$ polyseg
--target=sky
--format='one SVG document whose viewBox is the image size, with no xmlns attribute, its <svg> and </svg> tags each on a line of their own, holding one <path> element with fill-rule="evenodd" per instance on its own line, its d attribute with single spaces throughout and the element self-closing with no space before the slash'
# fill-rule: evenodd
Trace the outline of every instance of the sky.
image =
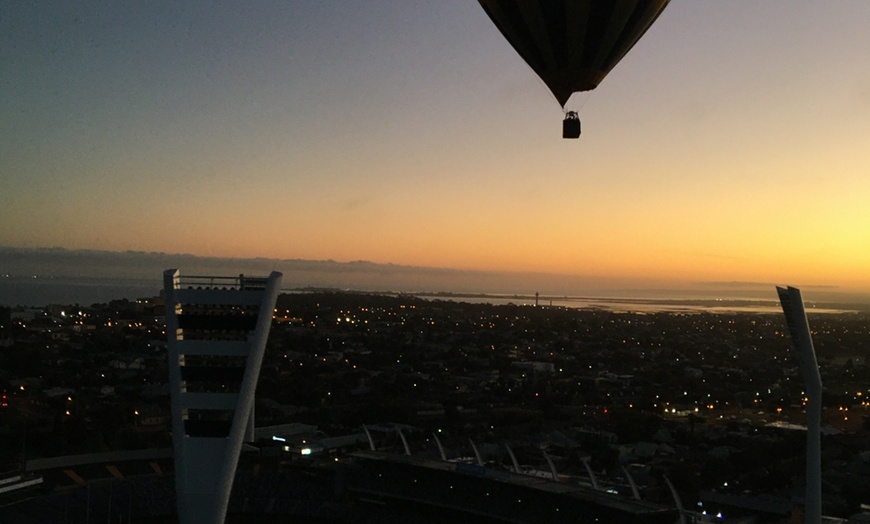
<svg viewBox="0 0 870 524">
<path fill-rule="evenodd" d="M 822 2 L 783 0 L 674 0 L 638 44 L 593 92 L 575 94 L 565 108 L 579 110 L 584 132 L 579 140 L 561 140 L 562 108 L 473 0 L 257 1 L 248 2 L 1 2 L 0 16 L 0 246 L 178 253 L 217 257 L 358 261 L 467 270 L 582 275 L 614 281 L 771 282 L 870 291 L 870 3 L 865 0 Z"/>
</svg>

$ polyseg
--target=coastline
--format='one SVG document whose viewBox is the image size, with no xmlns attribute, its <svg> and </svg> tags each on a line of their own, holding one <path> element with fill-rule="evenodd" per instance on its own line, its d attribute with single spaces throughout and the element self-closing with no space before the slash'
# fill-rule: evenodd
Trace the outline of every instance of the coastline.
<svg viewBox="0 0 870 524">
<path fill-rule="evenodd" d="M 431 300 L 478 303 L 509 304 L 529 306 L 554 307 L 640 313 L 673 313 L 677 314 L 712 313 L 782 313 L 779 304 L 774 295 L 769 299 L 750 297 L 743 298 L 730 295 L 726 297 L 707 296 L 674 298 L 663 291 L 661 296 L 653 296 L 647 291 L 644 296 L 560 295 L 546 294 L 536 295 L 527 293 L 507 294 L 501 293 L 437 292 L 419 291 L 407 292 L 304 287 L 300 288 L 283 289 L 281 293 L 336 292 L 354 292 L 400 296 L 405 295 Z M 113 300 L 133 300 L 158 296 L 161 292 L 162 284 L 159 278 L 140 279 L 103 277 L 31 276 L 0 275 L 0 307 L 42 307 L 52 304 L 62 305 L 107 303 Z M 864 303 L 807 301 L 808 313 L 813 314 L 870 313 L 870 304 Z"/>
</svg>

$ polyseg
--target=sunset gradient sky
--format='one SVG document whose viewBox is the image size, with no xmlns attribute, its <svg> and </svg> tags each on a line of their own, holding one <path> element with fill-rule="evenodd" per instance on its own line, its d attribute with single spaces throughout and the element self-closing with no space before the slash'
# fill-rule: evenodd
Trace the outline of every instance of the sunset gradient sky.
<svg viewBox="0 0 870 524">
<path fill-rule="evenodd" d="M 560 139 L 562 110 L 544 85 L 499 34 L 475 0 L 314 1 L 263 2 L 1 2 L 0 13 L 0 246 L 153 251 L 211 256 L 350 260 L 475 270 L 520 271 L 689 282 L 744 281 L 836 286 L 857 292 L 870 289 L 870 1 L 819 2 L 784 0 L 674 0 L 649 32 L 594 92 L 573 97 L 567 108 L 580 110 L 584 133 L 578 141 Z"/>
</svg>

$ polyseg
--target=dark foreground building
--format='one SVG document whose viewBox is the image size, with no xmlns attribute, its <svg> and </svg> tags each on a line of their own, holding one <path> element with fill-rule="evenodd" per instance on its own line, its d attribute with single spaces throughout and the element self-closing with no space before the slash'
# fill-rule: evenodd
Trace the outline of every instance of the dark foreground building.
<svg viewBox="0 0 870 524">
<path fill-rule="evenodd" d="M 405 508 L 411 515 L 416 507 L 443 511 L 444 517 L 467 519 L 472 522 L 547 523 L 617 523 L 621 522 L 672 523 L 678 519 L 676 510 L 652 503 L 591 489 L 469 464 L 427 460 L 409 456 L 398 456 L 375 452 L 358 452 L 352 454 L 350 463 L 341 470 L 345 490 L 357 500 L 369 500 L 374 503 Z"/>
<path fill-rule="evenodd" d="M 368 451 L 353 453 L 325 466 L 259 456 L 255 453 L 243 453 L 228 508 L 227 523 L 268 522 L 293 522 L 298 524 L 431 523 L 473 524 L 508 523 L 617 523 L 621 522 L 674 523 L 678 516 L 675 509 L 573 485 L 465 464 L 429 460 Z M 28 476 L 43 478 L 43 482 L 23 490 L 0 494 L 0 523 L 23 524 L 93 522 L 176 523 L 174 475 L 169 449 L 148 451 L 60 458 L 28 462 Z"/>
</svg>

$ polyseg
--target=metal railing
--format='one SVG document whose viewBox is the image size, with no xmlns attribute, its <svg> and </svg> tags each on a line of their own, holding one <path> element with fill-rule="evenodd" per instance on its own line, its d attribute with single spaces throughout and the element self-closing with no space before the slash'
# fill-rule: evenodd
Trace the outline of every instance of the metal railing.
<svg viewBox="0 0 870 524">
<path fill-rule="evenodd" d="M 268 282 L 268 277 L 252 277 L 241 274 L 237 277 L 221 276 L 187 275 L 174 277 L 174 285 L 176 289 L 204 289 L 227 290 L 261 290 L 265 289 Z"/>
</svg>

